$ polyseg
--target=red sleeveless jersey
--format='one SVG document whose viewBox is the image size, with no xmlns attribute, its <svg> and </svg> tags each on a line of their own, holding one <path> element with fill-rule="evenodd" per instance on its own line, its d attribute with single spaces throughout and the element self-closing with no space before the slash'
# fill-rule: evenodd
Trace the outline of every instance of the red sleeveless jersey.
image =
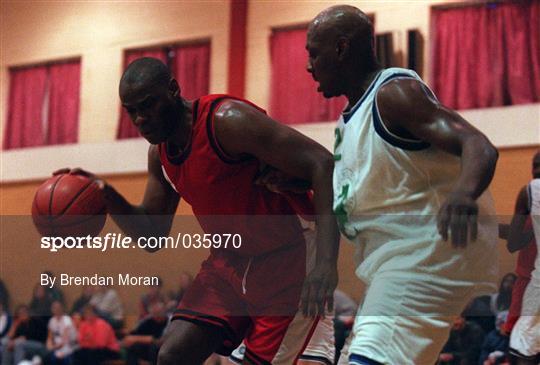
<svg viewBox="0 0 540 365">
<path fill-rule="evenodd" d="M 254 181 L 259 173 L 260 164 L 258 160 L 249 156 L 239 159 L 233 159 L 222 150 L 214 132 L 214 113 L 224 100 L 233 99 L 242 101 L 264 112 L 252 103 L 226 95 L 208 95 L 196 100 L 193 107 L 193 122 L 191 139 L 181 156 L 172 157 L 168 154 L 166 142 L 159 145 L 159 153 L 163 171 L 166 178 L 177 192 L 190 204 L 205 233 L 240 234 L 242 238 L 242 246 L 238 249 L 231 246 L 226 247 L 242 255 L 251 256 L 263 254 L 287 245 L 304 243 L 303 231 L 296 214 L 313 214 L 312 202 L 307 195 L 297 194 L 286 196 L 272 192 L 262 186 L 255 185 Z"/>
<path fill-rule="evenodd" d="M 519 251 L 515 271 L 518 276 L 529 279 L 531 278 L 531 274 L 535 267 L 535 261 L 537 254 L 537 247 L 534 235 L 530 243 Z M 532 220 L 530 216 L 529 216 L 526 221 L 524 229 L 527 230 L 532 229 Z"/>
</svg>

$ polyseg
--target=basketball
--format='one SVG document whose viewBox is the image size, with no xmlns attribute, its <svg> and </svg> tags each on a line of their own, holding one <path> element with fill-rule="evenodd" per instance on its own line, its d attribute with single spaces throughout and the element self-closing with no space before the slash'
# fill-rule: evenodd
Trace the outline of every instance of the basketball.
<svg viewBox="0 0 540 365">
<path fill-rule="evenodd" d="M 86 176 L 74 174 L 60 174 L 54 176 L 43 183 L 36 191 L 32 206 L 32 215 L 33 221 L 39 233 L 44 236 L 54 236 L 65 237 L 70 236 L 77 237 L 90 235 L 95 236 L 102 230 L 106 219 L 106 207 L 104 197 L 97 183 Z"/>
</svg>

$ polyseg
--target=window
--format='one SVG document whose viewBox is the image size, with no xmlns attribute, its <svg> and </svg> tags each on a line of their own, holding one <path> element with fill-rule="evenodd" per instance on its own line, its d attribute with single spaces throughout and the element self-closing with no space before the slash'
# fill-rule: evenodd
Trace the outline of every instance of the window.
<svg viewBox="0 0 540 365">
<path fill-rule="evenodd" d="M 346 104 L 345 97 L 326 99 L 317 91 L 317 84 L 306 70 L 308 55 L 305 48 L 307 31 L 305 27 L 300 29 L 292 29 L 274 30 L 271 36 L 271 90 L 269 114 L 278 121 L 289 124 L 309 123 L 323 121 L 335 121 Z"/>
<path fill-rule="evenodd" d="M 448 7 L 432 7 L 431 58 L 431 83 L 436 94 L 443 104 L 455 109 L 482 108 L 518 104 L 540 102 L 540 0 L 529 0 Z"/>
<path fill-rule="evenodd" d="M 3 149 L 12 149 L 36 146 L 76 143 L 78 139 L 80 80 L 80 60 L 69 61 L 21 68 L 13 68 L 9 70 L 9 89 L 8 114 L 5 131 Z"/>
</svg>

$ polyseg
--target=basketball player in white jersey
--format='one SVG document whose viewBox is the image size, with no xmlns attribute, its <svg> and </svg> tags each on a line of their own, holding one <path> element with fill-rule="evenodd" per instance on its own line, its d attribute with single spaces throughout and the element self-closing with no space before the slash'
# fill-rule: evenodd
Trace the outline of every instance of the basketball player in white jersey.
<svg viewBox="0 0 540 365">
<path fill-rule="evenodd" d="M 335 129 L 334 209 L 340 224 L 341 232 L 357 245 L 360 262 L 355 272 L 368 286 L 364 299 L 355 321 L 352 339 L 339 364 L 435 364 L 438 354 L 447 339 L 452 322 L 472 297 L 494 290 L 497 276 L 497 222 L 491 198 L 486 190 L 493 176 L 498 155 L 497 151 L 486 137 L 456 113 L 442 105 L 414 71 L 396 68 L 382 69 L 374 57 L 372 24 L 364 13 L 352 6 L 334 6 L 320 13 L 309 25 L 306 47 L 309 53 L 308 70 L 319 84 L 318 90 L 328 98 L 345 95 L 349 102 Z"/>
<path fill-rule="evenodd" d="M 540 363 L 540 255 L 537 254 L 535 262 L 534 269 L 531 274 L 531 279 L 526 288 L 523 298 L 521 314 L 512 331 L 510 339 L 510 353 L 512 356 L 512 364 L 521 365 L 535 365 Z M 515 214 L 511 223 L 508 242 L 510 243 L 519 241 L 526 220 L 529 214 L 532 220 L 533 230 L 537 246 L 537 252 L 540 252 L 540 151 L 533 156 L 532 170 L 533 180 L 526 186 L 521 189 L 516 202 Z"/>
</svg>

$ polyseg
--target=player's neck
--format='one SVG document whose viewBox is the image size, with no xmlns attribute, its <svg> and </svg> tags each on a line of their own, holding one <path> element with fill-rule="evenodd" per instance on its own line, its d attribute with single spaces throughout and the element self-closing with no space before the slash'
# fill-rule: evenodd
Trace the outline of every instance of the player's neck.
<svg viewBox="0 0 540 365">
<path fill-rule="evenodd" d="M 382 69 L 378 67 L 373 70 L 368 72 L 355 75 L 350 78 L 349 87 L 345 95 L 349 102 L 349 107 L 354 106 L 358 101 L 362 97 L 381 70 Z"/>
<path fill-rule="evenodd" d="M 180 151 L 182 151 L 188 146 L 190 141 L 192 137 L 193 117 L 193 102 L 183 99 L 179 102 L 182 103 L 180 110 L 180 114 L 178 118 L 178 122 L 179 124 L 172 135 L 167 141 L 169 145 L 173 146 Z"/>
</svg>

